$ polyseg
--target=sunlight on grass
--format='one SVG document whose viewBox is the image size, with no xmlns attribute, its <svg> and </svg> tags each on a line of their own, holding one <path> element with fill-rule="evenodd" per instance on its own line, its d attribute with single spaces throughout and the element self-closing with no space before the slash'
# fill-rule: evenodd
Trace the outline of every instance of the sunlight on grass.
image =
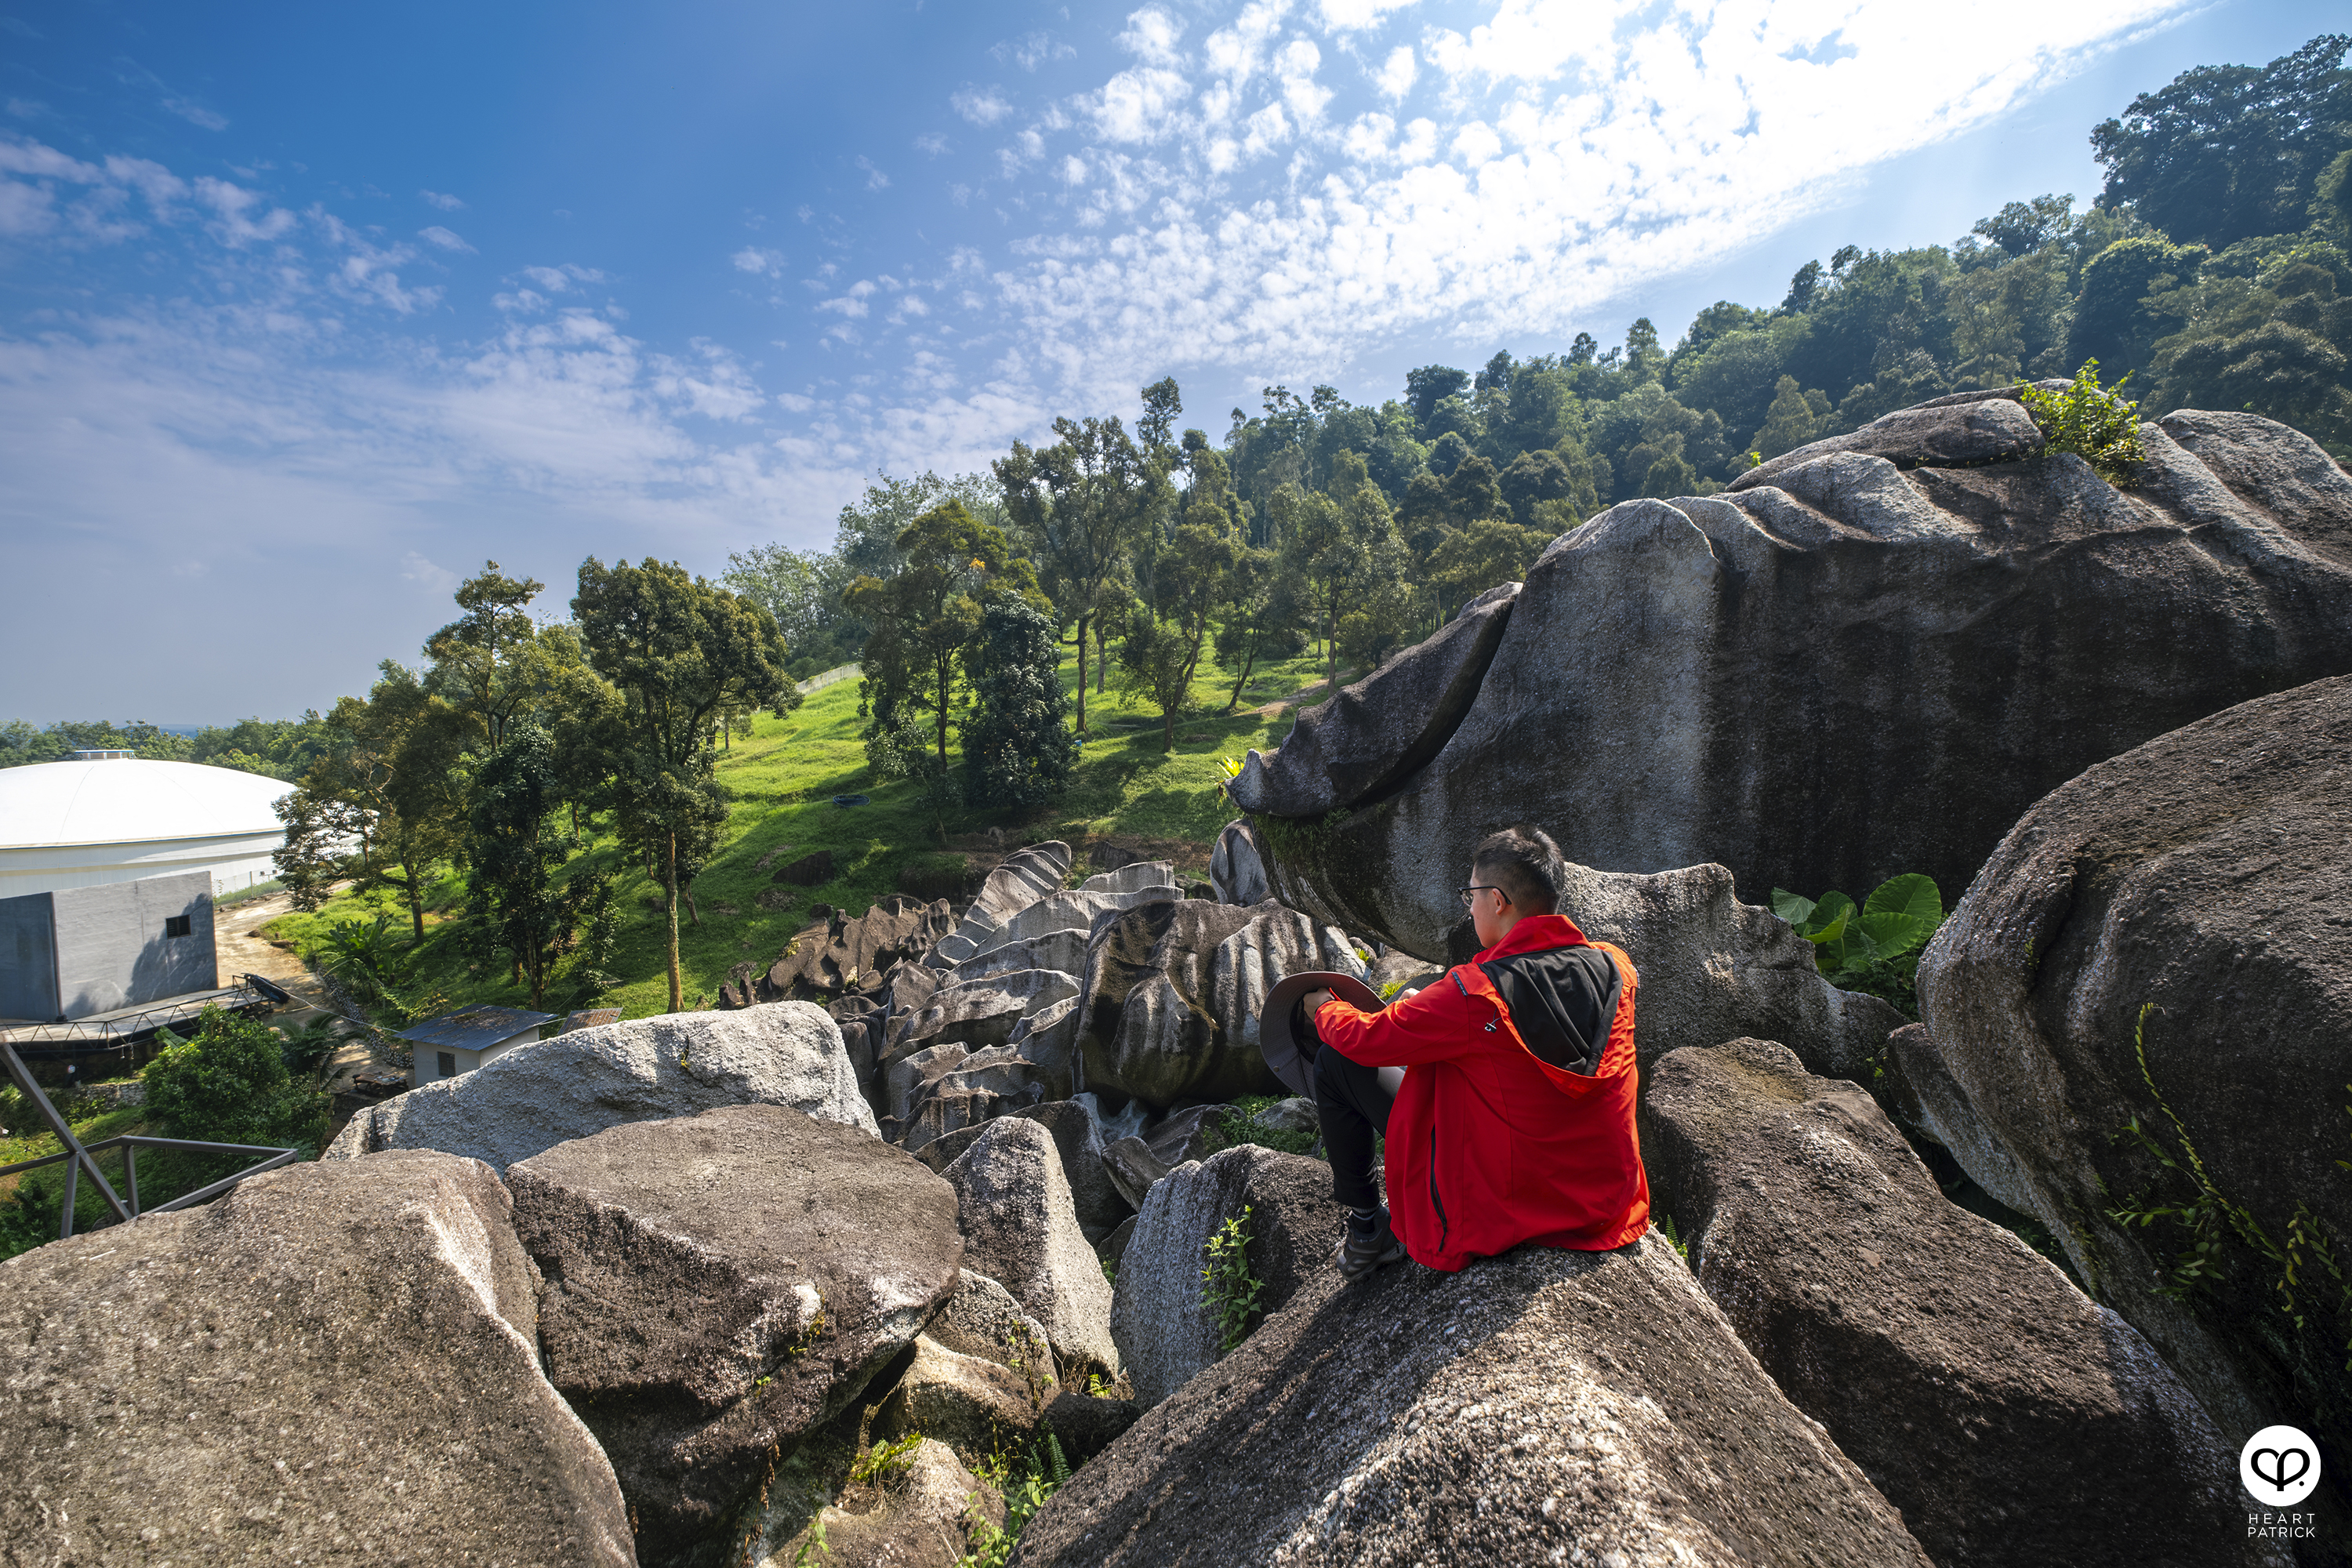
<svg viewBox="0 0 2352 1568">
<path fill-rule="evenodd" d="M 771 963 L 821 903 L 858 912 L 897 890 L 900 869 L 940 848 L 936 830 L 907 784 L 877 784 L 866 763 L 856 680 L 820 689 L 783 721 L 762 715 L 719 757 L 719 775 L 733 794 L 724 846 L 691 887 L 701 923 L 680 905 L 680 947 L 688 1006 L 710 1005 L 733 964 Z M 1190 844 L 1195 870 L 1234 811 L 1221 795 L 1218 758 L 1276 745 L 1292 716 L 1267 717 L 1250 710 L 1319 682 L 1321 661 L 1312 654 L 1255 670 L 1239 712 L 1225 714 L 1233 679 L 1211 664 L 1197 679 L 1172 752 L 1166 751 L 1158 711 L 1108 689 L 1087 693 L 1090 732 L 1065 799 L 1031 817 L 991 809 L 952 812 L 947 826 L 955 838 L 1003 826 L 1012 840 L 1119 837 Z M 633 1018 L 667 1011 L 666 924 L 656 881 L 607 836 L 599 838 L 582 864 L 614 872 L 624 921 L 613 972 L 632 978 L 604 999 Z M 501 960 L 464 952 L 451 913 L 463 904 L 463 882 L 447 876 L 433 889 L 421 973 L 451 1006 L 484 1001 L 528 1007 L 528 988 L 511 982 Z M 409 917 L 394 897 L 384 891 L 337 897 L 317 915 L 286 915 L 268 927 L 271 938 L 300 946 L 330 921 L 369 920 L 386 910 L 404 934 Z M 776 881 L 780 868 L 822 849 L 833 853 L 833 879 L 807 889 Z M 561 974 L 543 1005 L 551 1013 L 586 1004 Z M 834 795 L 867 795 L 868 805 L 839 808 Z M 1064 661 L 1065 689 L 1076 690 L 1076 662 Z"/>
</svg>

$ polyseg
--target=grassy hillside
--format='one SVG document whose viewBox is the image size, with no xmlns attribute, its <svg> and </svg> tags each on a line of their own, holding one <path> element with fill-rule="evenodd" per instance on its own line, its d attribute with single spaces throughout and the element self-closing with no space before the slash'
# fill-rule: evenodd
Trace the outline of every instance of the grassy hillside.
<svg viewBox="0 0 2352 1568">
<path fill-rule="evenodd" d="M 692 889 L 701 917 L 697 928 L 681 907 L 681 951 L 688 1005 L 709 1005 L 734 963 L 772 961 L 820 902 L 859 911 L 896 890 L 908 867 L 933 864 L 944 846 L 910 784 L 877 783 L 866 764 L 855 679 L 818 690 L 782 721 L 764 715 L 720 757 L 719 774 L 733 795 L 725 844 Z M 1265 668 L 1254 676 L 1240 712 L 1224 715 L 1232 677 L 1213 665 L 1195 681 L 1192 716 L 1179 722 L 1177 749 L 1165 752 L 1157 710 L 1112 690 L 1087 695 L 1091 732 L 1071 787 L 1060 802 L 1030 816 L 971 809 L 948 816 L 949 847 L 980 849 L 990 827 L 1003 827 L 1008 843 L 1063 837 L 1080 848 L 1107 840 L 1171 859 L 1201 876 L 1216 835 L 1235 814 L 1218 791 L 1218 758 L 1277 744 L 1294 715 L 1274 702 L 1319 680 L 1321 662 L 1312 655 Z M 604 999 L 636 1017 L 667 1011 L 663 951 L 667 927 L 654 880 L 606 837 L 582 861 L 614 872 L 624 906 L 623 939 L 613 969 L 625 983 Z M 418 965 L 419 986 L 454 1005 L 485 1000 L 528 1006 L 528 989 L 508 983 L 505 964 L 463 952 L 452 916 L 464 899 L 463 882 L 451 875 L 436 889 Z M 286 915 L 268 928 L 272 939 L 301 944 L 330 921 L 371 921 L 385 910 L 404 942 L 408 917 L 393 897 L 383 892 L 338 897 L 316 915 Z M 833 852 L 834 879 L 805 889 L 774 882 L 775 868 L 818 849 Z M 585 1004 L 574 983 L 562 975 L 543 1005 L 549 1012 Z M 843 809 L 831 797 L 863 794 L 871 804 Z M 1075 665 L 1064 664 L 1065 686 L 1075 690 Z"/>
</svg>

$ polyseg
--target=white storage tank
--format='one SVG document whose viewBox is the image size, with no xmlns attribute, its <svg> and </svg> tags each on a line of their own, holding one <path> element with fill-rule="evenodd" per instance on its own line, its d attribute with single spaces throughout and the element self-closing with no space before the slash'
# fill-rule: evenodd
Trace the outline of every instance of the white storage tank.
<svg viewBox="0 0 2352 1568">
<path fill-rule="evenodd" d="M 203 869 L 211 873 L 215 895 L 238 891 L 276 876 L 270 855 L 282 845 L 284 831 L 273 807 L 293 784 L 233 769 L 116 755 L 0 768 L 0 899 Z"/>
</svg>

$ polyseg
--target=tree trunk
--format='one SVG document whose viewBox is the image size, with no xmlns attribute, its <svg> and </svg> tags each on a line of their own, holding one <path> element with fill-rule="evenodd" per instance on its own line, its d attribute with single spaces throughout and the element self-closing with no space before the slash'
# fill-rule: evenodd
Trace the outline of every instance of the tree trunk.
<svg viewBox="0 0 2352 1568">
<path fill-rule="evenodd" d="M 1096 691 L 1098 696 L 1104 691 L 1107 668 L 1107 654 L 1108 628 L 1102 618 L 1098 616 L 1096 623 Z"/>
<path fill-rule="evenodd" d="M 1329 694 L 1336 689 L 1336 647 L 1335 632 L 1337 595 L 1328 604 L 1324 637 L 1327 668 L 1326 694 Z"/>
<path fill-rule="evenodd" d="M 1086 713 L 1087 679 L 1087 641 L 1089 616 L 1080 616 L 1076 626 L 1076 713 L 1075 733 L 1084 737 L 1087 731 Z"/>
<path fill-rule="evenodd" d="M 681 890 L 682 896 L 688 910 L 693 929 L 699 929 L 698 907 L 692 893 L 690 884 L 687 884 Z"/>
<path fill-rule="evenodd" d="M 1175 742 L 1173 714 L 1172 710 L 1163 710 L 1163 751 L 1172 753 Z"/>
<path fill-rule="evenodd" d="M 1235 685 L 1226 711 L 1229 715 L 1235 712 L 1253 669 L 1256 649 L 1256 640 L 1254 636 L 1250 640 L 1244 668 Z"/>
<path fill-rule="evenodd" d="M 403 868 L 406 874 L 406 889 L 412 915 L 414 937 L 413 945 L 421 945 L 425 938 L 425 930 L 422 920 L 421 880 L 417 868 L 410 862 L 403 861 Z"/>
<path fill-rule="evenodd" d="M 669 857 L 667 879 L 668 930 L 667 951 L 667 973 L 670 1013 L 683 1012 L 683 1005 L 677 913 L 678 899 L 676 836 L 674 832 L 668 836 Z"/>
<path fill-rule="evenodd" d="M 949 708 L 951 695 L 951 668 L 950 657 L 942 656 L 938 662 L 939 697 L 937 732 L 938 759 L 943 774 L 948 765 Z"/>
</svg>

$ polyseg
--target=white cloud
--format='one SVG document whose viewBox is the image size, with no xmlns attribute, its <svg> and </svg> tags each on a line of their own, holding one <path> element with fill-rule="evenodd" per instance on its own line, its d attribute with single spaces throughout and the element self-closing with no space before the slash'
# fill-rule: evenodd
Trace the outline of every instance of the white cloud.
<svg viewBox="0 0 2352 1568">
<path fill-rule="evenodd" d="M 1179 72 L 1156 67 L 1123 71 L 1105 85 L 1093 111 L 1098 132 L 1108 140 L 1125 142 L 1155 141 L 1175 127 L 1170 123 L 1172 110 L 1189 96 L 1192 85 Z"/>
<path fill-rule="evenodd" d="M 887 188 L 891 183 L 887 174 L 864 156 L 859 156 L 855 161 L 856 166 L 866 174 L 866 188 L 870 191 L 877 191 Z"/>
<path fill-rule="evenodd" d="M 1373 78 L 1376 85 L 1383 96 L 1391 100 L 1402 100 L 1411 89 L 1418 75 L 1416 58 L 1411 46 L 1401 45 L 1391 50 Z"/>
<path fill-rule="evenodd" d="M 226 129 L 230 121 L 220 114 L 184 98 L 167 97 L 161 100 L 162 107 L 170 112 L 203 129 L 217 132 Z"/>
<path fill-rule="evenodd" d="M 1118 45 L 1148 65 L 1173 66 L 1180 58 L 1177 44 L 1183 31 L 1182 24 L 1155 5 L 1136 11 L 1129 16 L 1127 27 L 1118 35 Z"/>
<path fill-rule="evenodd" d="M 1376 26 L 1390 14 L 1412 5 L 1415 0 L 1319 0 L 1318 9 L 1326 28 L 1334 31 L 1360 30 Z"/>
<path fill-rule="evenodd" d="M 930 132 L 916 138 L 912 145 L 918 150 L 934 157 L 949 151 L 949 142 L 943 133 Z"/>
<path fill-rule="evenodd" d="M 436 597 L 451 594 L 461 580 L 457 573 L 436 563 L 414 550 L 404 552 L 399 574 L 403 580 L 420 584 Z"/>
<path fill-rule="evenodd" d="M 419 237 L 440 248 L 456 252 L 473 253 L 475 248 L 454 232 L 441 226 L 432 226 L 419 231 Z"/>
<path fill-rule="evenodd" d="M 1020 39 L 998 43 L 989 51 L 998 60 L 1018 64 L 1024 71 L 1034 71 L 1041 64 L 1075 56 L 1076 47 L 1044 31 L 1034 31 Z"/>
<path fill-rule="evenodd" d="M 736 268 L 749 273 L 772 277 L 781 275 L 786 258 L 783 251 L 747 247 L 733 255 L 730 259 Z"/>
<path fill-rule="evenodd" d="M 995 124 L 1013 113 L 1013 105 L 993 89 L 982 89 L 968 87 L 953 94 L 950 100 L 951 107 L 967 121 L 984 127 Z"/>
<path fill-rule="evenodd" d="M 419 191 L 420 197 L 429 205 L 444 211 L 456 211 L 464 209 L 467 204 L 456 195 L 424 189 Z"/>
</svg>

